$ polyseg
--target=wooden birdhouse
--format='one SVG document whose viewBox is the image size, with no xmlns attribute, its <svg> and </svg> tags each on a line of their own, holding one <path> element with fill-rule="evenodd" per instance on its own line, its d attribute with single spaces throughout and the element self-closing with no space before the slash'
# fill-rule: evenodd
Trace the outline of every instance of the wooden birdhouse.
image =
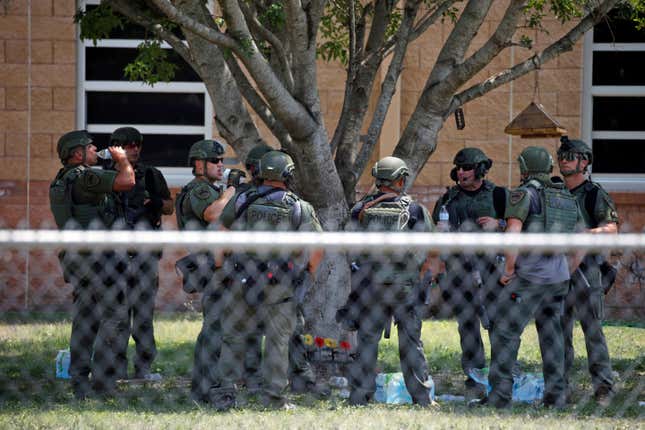
<svg viewBox="0 0 645 430">
<path fill-rule="evenodd" d="M 559 137 L 566 134 L 566 129 L 564 128 L 544 110 L 544 108 L 540 103 L 531 102 L 528 106 L 509 123 L 504 130 L 505 134 L 518 135 L 524 138 L 540 138 Z"/>
</svg>

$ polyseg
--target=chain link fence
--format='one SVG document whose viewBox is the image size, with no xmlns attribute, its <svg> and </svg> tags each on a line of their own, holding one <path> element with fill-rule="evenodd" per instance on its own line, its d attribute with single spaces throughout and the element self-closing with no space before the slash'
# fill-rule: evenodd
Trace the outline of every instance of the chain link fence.
<svg viewBox="0 0 645 430">
<path fill-rule="evenodd" d="M 304 394 L 351 404 L 456 402 L 465 405 L 483 397 L 496 407 L 526 404 L 611 411 L 612 415 L 642 416 L 644 347 L 642 320 L 633 323 L 634 309 L 613 309 L 611 324 L 605 323 L 605 298 L 615 294 L 632 294 L 637 305 L 642 298 L 644 236 L 455 234 L 135 232 L 5 230 L 0 233 L 2 358 L 0 377 L 0 403 L 21 404 L 33 402 L 64 403 L 95 398 L 127 403 L 134 399 L 178 405 L 205 405 L 221 410 L 250 407 L 289 407 Z M 518 271 L 506 286 L 500 283 L 508 250 L 518 253 Z M 309 272 L 308 259 L 319 249 L 337 263 L 323 263 L 316 273 Z M 577 252 L 586 255 L 569 282 L 565 255 Z M 347 284 L 324 283 L 331 270 L 346 273 Z M 450 328 L 439 337 L 434 334 L 446 321 Z M 546 261 L 550 274 L 540 271 Z"/>
</svg>

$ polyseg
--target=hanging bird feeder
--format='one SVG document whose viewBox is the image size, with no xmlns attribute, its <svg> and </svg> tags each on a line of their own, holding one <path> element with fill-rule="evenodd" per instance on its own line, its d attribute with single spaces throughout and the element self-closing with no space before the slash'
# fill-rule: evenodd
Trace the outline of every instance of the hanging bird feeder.
<svg viewBox="0 0 645 430">
<path fill-rule="evenodd" d="M 543 105 L 539 103 L 539 91 L 538 70 L 535 70 L 535 79 L 533 101 L 505 127 L 504 132 L 511 135 L 518 135 L 524 138 L 544 138 L 559 137 L 568 133 L 561 125 L 546 112 Z"/>
<path fill-rule="evenodd" d="M 508 124 L 504 130 L 505 134 L 518 135 L 524 138 L 540 138 L 559 137 L 567 133 L 566 129 L 561 126 L 558 122 L 545 112 L 544 107 L 540 104 L 532 101 L 529 105 Z"/>
</svg>

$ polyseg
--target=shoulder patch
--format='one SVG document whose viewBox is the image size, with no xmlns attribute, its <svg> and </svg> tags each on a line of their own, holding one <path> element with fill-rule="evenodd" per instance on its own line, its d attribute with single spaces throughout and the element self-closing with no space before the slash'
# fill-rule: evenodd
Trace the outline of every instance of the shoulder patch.
<svg viewBox="0 0 645 430">
<path fill-rule="evenodd" d="M 88 188 L 92 188 L 96 186 L 100 183 L 100 178 L 98 174 L 90 169 L 88 169 L 85 173 L 84 177 L 84 181 L 85 183 Z"/>
<path fill-rule="evenodd" d="M 509 200 L 512 205 L 516 205 L 518 203 L 526 196 L 527 192 L 526 190 L 519 189 L 517 190 L 510 191 Z"/>
<path fill-rule="evenodd" d="M 195 191 L 195 197 L 196 197 L 201 200 L 205 200 L 209 198 L 211 195 L 211 193 L 209 189 L 203 187 Z"/>
</svg>

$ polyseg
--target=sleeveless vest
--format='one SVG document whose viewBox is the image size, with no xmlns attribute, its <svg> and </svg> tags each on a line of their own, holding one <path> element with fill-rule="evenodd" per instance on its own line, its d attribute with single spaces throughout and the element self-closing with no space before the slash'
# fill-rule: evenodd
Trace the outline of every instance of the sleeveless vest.
<svg viewBox="0 0 645 430">
<path fill-rule="evenodd" d="M 523 231 L 536 232 L 558 232 L 569 233 L 575 231 L 578 215 L 577 202 L 575 198 L 563 185 L 557 184 L 545 184 L 535 179 L 530 179 L 525 186 L 536 190 L 540 199 L 541 209 L 540 213 L 529 214 L 523 226 Z"/>
</svg>

